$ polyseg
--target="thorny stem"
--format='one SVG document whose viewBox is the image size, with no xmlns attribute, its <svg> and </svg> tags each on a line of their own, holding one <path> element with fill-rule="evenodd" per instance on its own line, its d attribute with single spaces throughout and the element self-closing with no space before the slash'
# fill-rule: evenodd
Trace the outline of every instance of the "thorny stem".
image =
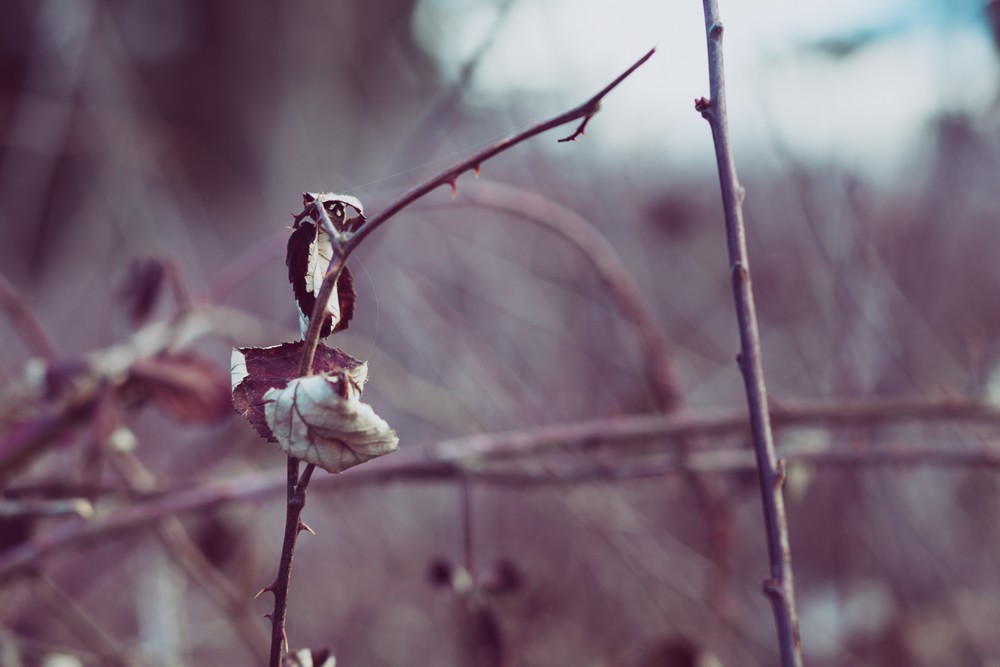
<svg viewBox="0 0 1000 667">
<path fill-rule="evenodd" d="M 767 397 L 742 213 L 743 189 L 738 181 L 729 136 L 725 92 L 722 44 L 723 31 L 717 0 L 703 0 L 707 42 L 711 100 L 696 100 L 696 108 L 710 124 L 714 142 L 724 209 L 732 285 L 736 307 L 741 347 L 739 362 L 744 380 L 764 514 L 770 563 L 770 575 L 764 584 L 764 591 L 771 601 L 780 647 L 782 667 L 801 667 L 802 661 L 798 623 L 795 604 L 790 547 L 783 495 L 784 467 L 776 458 L 771 428 Z"/>
<path fill-rule="evenodd" d="M 585 102 L 570 110 L 502 140 L 490 147 L 447 169 L 407 192 L 371 219 L 344 244 L 345 255 L 349 256 L 365 238 L 401 210 L 432 191 L 444 185 L 453 185 L 461 174 L 467 171 L 476 170 L 482 163 L 495 156 L 530 138 L 554 128 L 581 119 L 585 119 L 577 131 L 569 137 L 576 139 L 587 120 L 598 112 L 601 100 L 654 54 L 656 49 L 652 49 L 603 89 Z"/>
<path fill-rule="evenodd" d="M 289 455 L 287 465 L 287 496 L 286 519 L 282 551 L 279 563 L 279 572 L 274 582 L 264 589 L 274 593 L 274 609 L 271 616 L 272 632 L 269 662 L 269 667 L 280 667 L 282 654 L 287 647 L 285 624 L 287 612 L 287 602 L 293 557 L 301 520 L 301 513 L 305 503 L 305 489 L 299 487 L 299 471 L 298 460 Z"/>
<path fill-rule="evenodd" d="M 312 204 L 329 236 L 333 247 L 333 258 L 317 296 L 304 343 L 303 357 L 299 369 L 299 376 L 311 375 L 325 311 L 347 259 L 372 232 L 409 205 L 442 185 L 449 185 L 454 188 L 458 177 L 466 171 L 477 170 L 483 162 L 538 134 L 582 118 L 582 124 L 565 140 L 575 140 L 583 131 L 589 119 L 597 113 L 602 99 L 651 57 L 656 50 L 652 49 L 598 93 L 577 107 L 500 141 L 492 146 L 449 168 L 407 192 L 367 222 L 352 235 L 336 233 L 324 208 L 318 200 Z M 269 665 L 279 667 L 282 653 L 287 643 L 284 629 L 287 610 L 288 587 L 297 534 L 302 530 L 301 513 L 305 503 L 306 489 L 312 473 L 312 465 L 308 465 L 300 481 L 297 459 L 289 457 L 287 478 L 288 500 L 284 538 L 278 576 L 265 590 L 271 590 L 276 597 L 272 616 L 272 640 Z"/>
</svg>

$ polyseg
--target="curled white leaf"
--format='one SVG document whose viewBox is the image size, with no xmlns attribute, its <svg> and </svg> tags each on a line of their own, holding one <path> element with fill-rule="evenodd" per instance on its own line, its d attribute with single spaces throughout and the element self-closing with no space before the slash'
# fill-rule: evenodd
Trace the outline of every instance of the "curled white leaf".
<svg viewBox="0 0 1000 667">
<path fill-rule="evenodd" d="M 374 412 L 370 405 L 360 402 L 360 386 L 343 372 L 292 379 L 284 388 L 272 388 L 264 394 L 266 421 L 281 449 L 291 456 L 307 461 L 333 473 L 338 473 L 371 459 L 395 451 L 398 447 L 398 437 L 385 421 Z"/>
</svg>

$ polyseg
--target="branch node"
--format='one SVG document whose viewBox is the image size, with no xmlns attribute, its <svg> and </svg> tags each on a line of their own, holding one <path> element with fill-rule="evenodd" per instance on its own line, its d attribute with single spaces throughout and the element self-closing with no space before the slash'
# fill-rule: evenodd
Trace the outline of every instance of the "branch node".
<svg viewBox="0 0 1000 667">
<path fill-rule="evenodd" d="M 734 261 L 731 266 L 731 279 L 734 286 L 739 286 L 747 284 L 749 281 L 749 273 L 745 263 L 741 261 Z"/>
<path fill-rule="evenodd" d="M 710 38 L 715 39 L 720 39 L 724 30 L 723 25 L 721 21 L 714 21 L 709 29 L 709 34 Z"/>
<path fill-rule="evenodd" d="M 776 461 L 776 467 L 774 481 L 774 488 L 776 492 L 781 492 L 784 486 L 786 479 L 786 463 L 784 458 L 778 458 Z"/>
<path fill-rule="evenodd" d="M 762 590 L 765 595 L 774 600 L 784 600 L 784 593 L 780 579 L 769 577 L 762 581 Z"/>
<path fill-rule="evenodd" d="M 597 102 L 594 106 L 584 117 L 582 122 L 572 134 L 556 141 L 560 143 L 569 142 L 578 142 L 580 137 L 585 136 L 585 130 L 587 125 L 590 120 L 600 109 L 600 102 Z"/>
<path fill-rule="evenodd" d="M 699 112 L 705 120 L 709 121 L 709 123 L 714 123 L 714 106 L 711 99 L 705 97 L 701 97 L 694 100 L 695 110 Z"/>
</svg>

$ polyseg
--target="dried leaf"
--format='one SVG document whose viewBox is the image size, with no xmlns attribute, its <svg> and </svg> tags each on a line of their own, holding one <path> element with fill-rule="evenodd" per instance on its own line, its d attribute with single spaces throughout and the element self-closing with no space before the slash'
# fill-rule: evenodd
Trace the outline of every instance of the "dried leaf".
<svg viewBox="0 0 1000 667">
<path fill-rule="evenodd" d="M 298 341 L 265 348 L 242 348 L 233 350 L 231 375 L 233 391 L 233 405 L 251 424 L 256 431 L 269 442 L 277 442 L 266 420 L 264 413 L 264 394 L 271 389 L 281 389 L 298 376 L 298 367 L 301 359 L 303 342 Z M 320 344 L 316 351 L 314 368 L 317 373 L 329 373 L 346 370 L 354 383 L 358 385 L 360 392 L 367 378 L 367 364 L 356 359 L 337 349 Z"/>
<path fill-rule="evenodd" d="M 232 360 L 233 405 L 268 442 L 275 442 L 288 454 L 315 464 L 331 472 L 340 472 L 375 457 L 396 450 L 398 443 L 395 433 L 370 407 L 359 400 L 367 377 L 367 365 L 337 349 L 319 345 L 314 366 L 318 375 L 297 378 L 303 343 L 295 342 L 267 348 L 245 348 L 234 350 Z"/>
<path fill-rule="evenodd" d="M 201 355 L 190 351 L 178 352 L 164 352 L 152 357 L 135 361 L 130 367 L 127 384 L 132 388 L 140 388 L 148 391 L 151 399 L 165 412 L 178 421 L 193 424 L 199 424 L 219 420 L 229 414 L 229 388 L 225 381 L 224 371 L 215 363 Z"/>
<path fill-rule="evenodd" d="M 283 657 L 282 663 L 282 667 L 335 667 L 336 661 L 332 652 L 326 649 L 320 650 L 302 649 L 293 653 L 289 653 Z"/>
<path fill-rule="evenodd" d="M 352 385 L 345 373 L 331 375 L 326 374 L 294 379 L 284 389 L 272 389 L 264 395 L 266 419 L 282 450 L 290 455 L 316 465 L 332 473 L 338 473 L 376 457 L 395 451 L 398 447 L 398 437 L 386 422 L 374 412 L 370 405 L 359 401 L 359 392 L 351 390 Z"/>
<path fill-rule="evenodd" d="M 298 309 L 301 333 L 305 337 L 318 293 L 333 258 L 333 243 L 320 221 L 320 215 L 311 204 L 318 199 L 322 203 L 337 234 L 352 230 L 359 220 L 364 221 L 362 202 L 353 197 L 328 193 L 304 193 L 306 209 L 297 219 L 287 245 L 286 266 Z M 345 266 L 337 282 L 337 296 L 327 302 L 327 314 L 321 327 L 321 338 L 347 328 L 354 312 L 355 295 L 350 271 Z M 351 218 L 347 217 L 347 207 L 357 209 L 358 215 Z"/>
</svg>

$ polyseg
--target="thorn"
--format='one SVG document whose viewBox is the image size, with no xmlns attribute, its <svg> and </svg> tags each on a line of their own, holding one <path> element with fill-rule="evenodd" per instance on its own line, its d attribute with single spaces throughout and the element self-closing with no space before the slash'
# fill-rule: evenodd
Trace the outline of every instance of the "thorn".
<svg viewBox="0 0 1000 667">
<path fill-rule="evenodd" d="M 273 617 L 271 613 L 267 613 L 262 615 L 262 618 L 268 619 L 268 620 L 273 622 Z"/>
<path fill-rule="evenodd" d="M 256 599 L 263 594 L 267 592 L 275 592 L 275 583 L 273 582 L 259 590 L 254 596 L 254 599 Z"/>
<path fill-rule="evenodd" d="M 307 532 L 314 536 L 317 535 L 313 529 L 300 519 L 298 523 L 298 532 Z"/>
<path fill-rule="evenodd" d="M 454 201 L 457 197 L 457 179 L 452 177 L 448 182 L 451 188 L 451 197 Z"/>
<path fill-rule="evenodd" d="M 474 168 L 474 178 L 478 179 L 479 178 L 481 173 L 481 169 L 480 165 L 476 164 Z"/>
</svg>

